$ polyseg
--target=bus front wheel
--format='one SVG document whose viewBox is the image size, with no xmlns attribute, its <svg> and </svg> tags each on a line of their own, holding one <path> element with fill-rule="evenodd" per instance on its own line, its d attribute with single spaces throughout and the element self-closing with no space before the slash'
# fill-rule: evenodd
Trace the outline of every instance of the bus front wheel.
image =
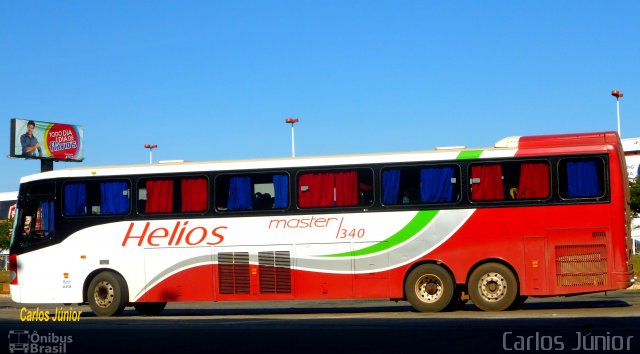
<svg viewBox="0 0 640 354">
<path fill-rule="evenodd" d="M 92 280 L 87 290 L 87 297 L 89 305 L 94 313 L 98 316 L 112 316 L 121 314 L 125 307 L 128 301 L 128 289 L 125 280 L 118 274 L 109 271 L 105 271 L 96 275 Z"/>
<path fill-rule="evenodd" d="M 473 271 L 469 279 L 468 289 L 471 300 L 479 309 L 486 311 L 502 311 L 507 309 L 514 303 L 519 292 L 517 279 L 513 272 L 506 266 L 498 263 L 488 263 L 480 266 Z"/>
<path fill-rule="evenodd" d="M 455 290 L 455 283 L 450 273 L 444 268 L 434 264 L 423 264 L 412 270 L 406 280 L 405 287 L 405 292 L 407 299 L 416 310 L 422 312 L 435 312 L 444 310 L 451 303 Z"/>
</svg>

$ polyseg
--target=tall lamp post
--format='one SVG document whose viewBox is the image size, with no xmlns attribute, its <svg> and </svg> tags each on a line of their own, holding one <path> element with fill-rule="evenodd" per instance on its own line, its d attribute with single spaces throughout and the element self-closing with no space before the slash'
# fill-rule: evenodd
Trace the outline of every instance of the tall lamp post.
<svg viewBox="0 0 640 354">
<path fill-rule="evenodd" d="M 152 153 L 153 149 L 157 148 L 157 145 L 155 145 L 145 144 L 144 147 L 148 149 L 149 149 L 149 164 L 152 164 Z"/>
<path fill-rule="evenodd" d="M 611 95 L 615 97 L 616 97 L 617 114 L 617 118 L 618 132 L 619 136 L 621 136 L 620 117 L 620 113 L 619 102 L 620 98 L 624 97 L 623 93 L 618 91 L 619 90 L 612 90 Z"/>
<path fill-rule="evenodd" d="M 286 118 L 285 122 L 289 124 L 291 124 L 291 141 L 292 157 L 295 157 L 295 150 L 294 131 L 294 125 L 299 122 L 299 119 L 297 118 Z"/>
</svg>

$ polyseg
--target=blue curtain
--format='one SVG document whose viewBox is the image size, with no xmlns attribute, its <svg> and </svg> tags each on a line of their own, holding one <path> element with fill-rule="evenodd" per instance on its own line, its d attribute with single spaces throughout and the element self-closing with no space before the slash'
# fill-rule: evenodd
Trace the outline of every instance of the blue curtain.
<svg viewBox="0 0 640 354">
<path fill-rule="evenodd" d="M 100 183 L 101 197 L 101 215 L 127 214 L 129 211 L 129 205 L 128 184 L 123 181 L 118 181 L 116 182 L 106 182 Z"/>
<path fill-rule="evenodd" d="M 450 166 L 442 166 L 438 167 L 434 167 L 422 168 L 420 172 L 421 184 L 421 203 L 434 203 L 451 202 L 453 189 L 452 179 L 454 176 L 454 168 Z"/>
<path fill-rule="evenodd" d="M 50 231 L 54 231 L 54 208 L 53 199 L 48 201 L 41 201 L 42 219 L 42 230 Z"/>
<path fill-rule="evenodd" d="M 279 209 L 287 208 L 288 204 L 288 175 L 273 175 L 273 182 L 275 195 L 274 204 L 274 208 Z"/>
<path fill-rule="evenodd" d="M 230 179 L 229 198 L 227 208 L 229 210 L 253 210 L 253 197 L 250 177 L 233 177 Z"/>
<path fill-rule="evenodd" d="M 73 216 L 86 215 L 86 185 L 83 183 L 69 183 L 65 185 L 64 193 L 65 197 L 64 202 L 64 214 L 68 216 Z"/>
<path fill-rule="evenodd" d="M 568 183 L 567 196 L 571 198 L 582 197 L 593 197 L 600 196 L 602 193 L 600 186 L 602 185 L 598 178 L 596 160 L 584 160 L 580 161 L 567 161 L 567 181 Z"/>
<path fill-rule="evenodd" d="M 383 203 L 387 205 L 394 205 L 398 204 L 398 200 L 400 185 L 400 170 L 396 169 L 392 169 L 383 171 L 382 177 L 382 181 Z"/>
</svg>

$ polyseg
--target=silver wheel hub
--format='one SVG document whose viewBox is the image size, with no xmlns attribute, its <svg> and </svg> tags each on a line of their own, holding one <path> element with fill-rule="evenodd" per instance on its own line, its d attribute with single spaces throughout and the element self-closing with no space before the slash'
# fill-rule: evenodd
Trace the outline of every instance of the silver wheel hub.
<svg viewBox="0 0 640 354">
<path fill-rule="evenodd" d="M 499 273 L 492 272 L 483 275 L 480 279 L 478 286 L 480 291 L 480 293 L 485 300 L 493 302 L 500 301 L 506 295 L 507 291 L 507 282 L 505 278 Z"/>
<path fill-rule="evenodd" d="M 109 282 L 105 281 L 100 281 L 96 286 L 94 290 L 94 297 L 96 304 L 102 308 L 106 308 L 110 306 L 113 302 L 115 294 L 113 287 Z"/>
<path fill-rule="evenodd" d="M 438 301 L 442 297 L 444 290 L 443 284 L 442 280 L 438 277 L 432 274 L 427 274 L 420 277 L 416 282 L 415 286 L 416 296 L 424 302 L 428 303 L 432 303 Z"/>
</svg>

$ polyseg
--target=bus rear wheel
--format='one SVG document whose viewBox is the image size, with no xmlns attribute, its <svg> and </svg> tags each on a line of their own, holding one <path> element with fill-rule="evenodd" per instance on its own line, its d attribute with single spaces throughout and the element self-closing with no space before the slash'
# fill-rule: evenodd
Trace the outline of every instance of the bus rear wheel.
<svg viewBox="0 0 640 354">
<path fill-rule="evenodd" d="M 91 281 L 87 290 L 87 298 L 89 305 L 94 313 L 98 316 L 112 316 L 121 314 L 125 307 L 128 301 L 128 289 L 125 280 L 118 274 L 109 271 L 105 271 L 96 275 Z"/>
<path fill-rule="evenodd" d="M 468 289 L 471 300 L 479 309 L 486 311 L 502 311 L 508 309 L 514 302 L 519 292 L 517 279 L 513 272 L 507 267 L 498 263 L 488 263 L 480 266 L 473 271 L 469 279 Z"/>
<path fill-rule="evenodd" d="M 164 309 L 167 303 L 165 302 L 142 302 L 138 303 L 133 303 L 135 310 L 142 315 L 148 316 L 152 316 L 157 315 Z"/>
<path fill-rule="evenodd" d="M 455 290 L 455 284 L 453 278 L 449 272 L 444 268 L 434 264 L 423 264 L 412 270 L 405 282 L 405 293 L 408 301 L 417 311 L 424 312 L 435 312 L 444 310 L 452 301 Z"/>
</svg>

